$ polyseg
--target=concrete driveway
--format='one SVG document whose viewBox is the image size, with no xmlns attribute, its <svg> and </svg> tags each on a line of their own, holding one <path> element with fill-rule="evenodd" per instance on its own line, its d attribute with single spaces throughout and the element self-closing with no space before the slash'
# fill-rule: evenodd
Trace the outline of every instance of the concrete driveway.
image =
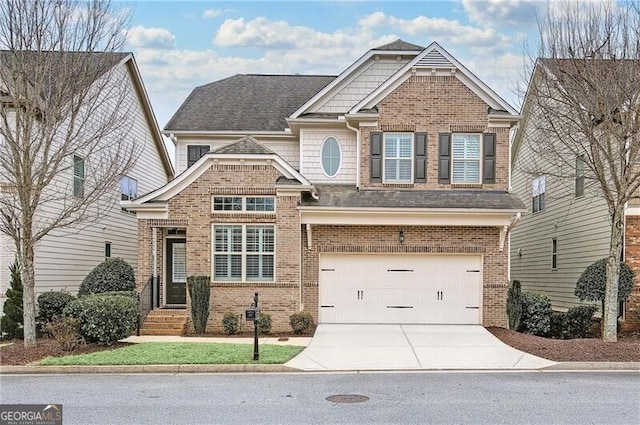
<svg viewBox="0 0 640 425">
<path fill-rule="evenodd" d="M 519 351 L 503 343 L 480 325 L 396 325 L 320 324 L 317 328 L 314 336 L 307 348 L 285 365 L 307 371 L 384 370 L 486 370 L 507 369 L 526 370 L 537 369 L 556 364 L 554 362 Z"/>
</svg>

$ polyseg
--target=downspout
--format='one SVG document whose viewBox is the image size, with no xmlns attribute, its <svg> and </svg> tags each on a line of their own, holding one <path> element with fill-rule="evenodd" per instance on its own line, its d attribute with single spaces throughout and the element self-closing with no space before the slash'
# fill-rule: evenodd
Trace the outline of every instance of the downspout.
<svg viewBox="0 0 640 425">
<path fill-rule="evenodd" d="M 517 223 L 521 218 L 521 214 L 522 213 L 518 212 L 511 222 L 507 229 L 507 233 L 508 243 L 509 248 L 507 254 L 508 258 L 507 259 L 507 272 L 508 282 L 510 285 L 511 279 L 511 243 L 510 239 L 511 235 L 511 231 Z"/>
<path fill-rule="evenodd" d="M 345 124 L 347 128 L 355 132 L 356 134 L 356 189 L 359 190 L 360 188 L 360 184 L 361 176 L 360 178 L 361 156 L 361 137 L 360 130 L 356 128 L 349 125 L 348 121 L 345 120 Z"/>
</svg>

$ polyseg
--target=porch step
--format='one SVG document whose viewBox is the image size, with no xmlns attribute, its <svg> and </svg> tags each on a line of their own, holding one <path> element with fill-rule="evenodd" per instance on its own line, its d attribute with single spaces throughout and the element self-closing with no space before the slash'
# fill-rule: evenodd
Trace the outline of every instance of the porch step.
<svg viewBox="0 0 640 425">
<path fill-rule="evenodd" d="M 159 309 L 150 311 L 142 325 L 140 331 L 140 335 L 165 335 L 174 336 L 181 335 L 187 320 L 187 314 L 186 309 Z"/>
</svg>

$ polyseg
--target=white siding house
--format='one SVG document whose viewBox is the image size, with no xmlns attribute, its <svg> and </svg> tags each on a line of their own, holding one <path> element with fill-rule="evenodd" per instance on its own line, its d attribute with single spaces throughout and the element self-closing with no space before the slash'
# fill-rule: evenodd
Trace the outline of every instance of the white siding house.
<svg viewBox="0 0 640 425">
<path fill-rule="evenodd" d="M 119 204 L 121 200 L 121 188 L 119 184 L 98 202 L 101 212 L 99 220 L 79 226 L 56 229 L 41 239 L 36 248 L 35 257 L 36 294 L 49 291 L 65 290 L 75 294 L 84 277 L 107 256 L 124 258 L 135 270 L 137 258 L 137 223 L 135 215 L 122 210 Z M 173 169 L 136 64 L 132 54 L 121 54 L 118 62 L 114 63 L 115 72 L 121 76 L 126 88 L 126 100 L 132 120 L 132 126 L 128 134 L 130 141 L 136 145 L 140 155 L 126 178 L 136 190 L 133 194 L 137 196 L 147 193 L 165 184 L 173 178 Z M 14 260 L 15 249 L 12 239 L 0 234 L 0 296 L 3 302 L 9 281 L 8 267 Z M 73 187 L 73 166 L 67 179 L 58 187 L 65 188 Z M 42 210 L 42 218 L 59 207 L 52 203 Z M 90 164 L 87 164 L 86 172 L 91 173 Z"/>
</svg>

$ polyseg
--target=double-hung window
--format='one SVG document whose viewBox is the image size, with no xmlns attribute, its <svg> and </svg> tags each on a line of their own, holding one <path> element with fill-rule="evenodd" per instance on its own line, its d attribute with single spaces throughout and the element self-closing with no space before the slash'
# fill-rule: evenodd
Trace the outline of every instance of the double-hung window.
<svg viewBox="0 0 640 425">
<path fill-rule="evenodd" d="M 452 135 L 452 184 L 475 184 L 480 183 L 481 143 L 481 134 L 470 134 L 460 133 Z"/>
<path fill-rule="evenodd" d="M 214 281 L 274 281 L 275 230 L 273 225 L 214 225 Z"/>
<path fill-rule="evenodd" d="M 532 184 L 532 212 L 534 213 L 545 210 L 546 183 L 546 177 L 544 174 L 533 179 Z"/>
<path fill-rule="evenodd" d="M 121 180 L 121 200 L 131 200 L 137 197 L 138 192 L 137 187 L 137 180 L 127 176 L 123 176 Z"/>
<path fill-rule="evenodd" d="M 190 167 L 209 151 L 210 151 L 210 145 L 187 145 L 187 167 Z"/>
<path fill-rule="evenodd" d="M 85 171 L 85 160 L 81 157 L 73 154 L 73 194 L 75 197 L 82 198 L 84 197 Z"/>
<path fill-rule="evenodd" d="M 384 183 L 411 183 L 413 180 L 413 138 L 411 133 L 384 133 Z"/>
</svg>

